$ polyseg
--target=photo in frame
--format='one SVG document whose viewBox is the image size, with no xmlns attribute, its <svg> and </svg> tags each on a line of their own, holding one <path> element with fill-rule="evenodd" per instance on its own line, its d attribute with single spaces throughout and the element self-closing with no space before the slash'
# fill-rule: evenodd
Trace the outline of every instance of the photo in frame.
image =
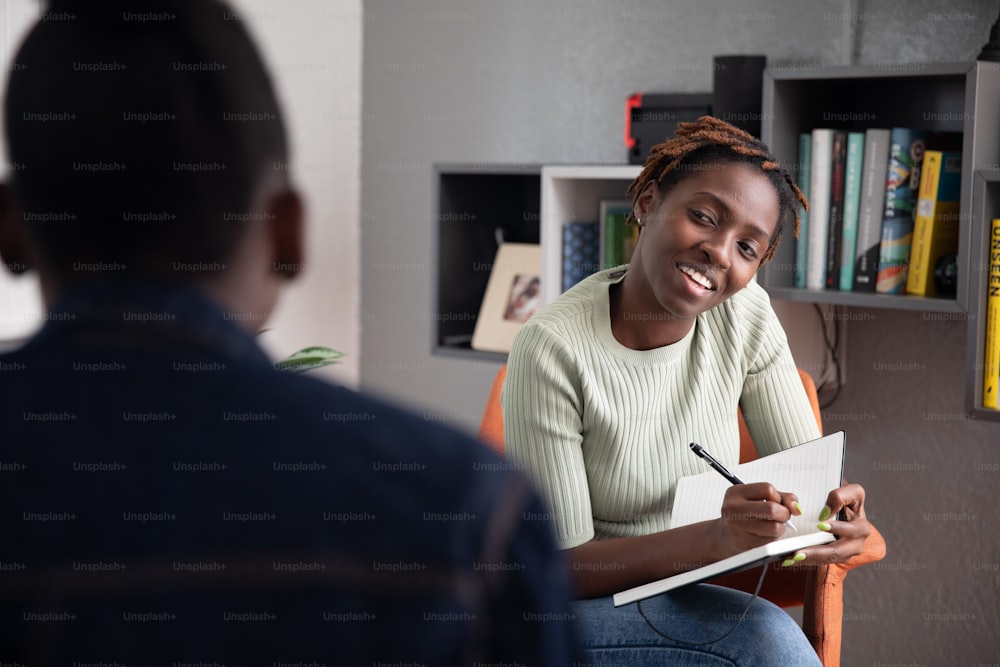
<svg viewBox="0 0 1000 667">
<path fill-rule="evenodd" d="M 521 327 L 541 306 L 541 250 L 539 244 L 505 243 L 499 247 L 488 281 L 481 308 L 476 321 L 471 346 L 475 350 L 509 353 L 514 338 Z"/>
</svg>

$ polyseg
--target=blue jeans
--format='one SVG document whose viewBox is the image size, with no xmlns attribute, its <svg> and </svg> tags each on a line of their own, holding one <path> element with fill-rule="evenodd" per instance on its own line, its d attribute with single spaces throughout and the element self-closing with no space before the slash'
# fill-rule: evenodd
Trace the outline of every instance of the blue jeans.
<svg viewBox="0 0 1000 667">
<path fill-rule="evenodd" d="M 587 667 L 674 665 L 706 667 L 758 666 L 763 667 L 804 667 L 820 665 L 818 657 L 800 628 L 790 616 L 774 604 L 759 598 L 754 600 L 742 621 L 738 622 L 750 599 L 750 594 L 708 584 L 687 587 L 642 601 L 642 611 L 657 629 L 678 641 L 667 639 L 651 629 L 639 613 L 635 603 L 615 609 L 611 597 L 575 601 L 573 609 Z"/>
</svg>

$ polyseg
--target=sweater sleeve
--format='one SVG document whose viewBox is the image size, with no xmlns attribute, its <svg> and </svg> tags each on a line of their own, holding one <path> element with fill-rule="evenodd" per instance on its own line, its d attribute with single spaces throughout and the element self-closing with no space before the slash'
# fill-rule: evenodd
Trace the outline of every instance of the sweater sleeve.
<svg viewBox="0 0 1000 667">
<path fill-rule="evenodd" d="M 517 334 L 509 358 L 507 376 L 501 396 L 506 452 L 511 459 L 524 466 L 538 487 L 552 512 L 560 548 L 567 549 L 582 544 L 595 537 L 589 486 L 582 450 L 582 405 L 580 379 L 575 360 L 568 345 L 552 331 L 544 326 L 529 321 Z"/>
<path fill-rule="evenodd" d="M 766 292 L 754 282 L 743 291 L 743 296 L 734 307 L 742 311 L 734 314 L 739 322 L 745 323 L 744 339 L 747 368 L 740 403 L 744 418 L 759 453 L 763 456 L 818 438 L 820 434 L 814 415 L 789 347 L 785 333 L 771 306 Z"/>
</svg>

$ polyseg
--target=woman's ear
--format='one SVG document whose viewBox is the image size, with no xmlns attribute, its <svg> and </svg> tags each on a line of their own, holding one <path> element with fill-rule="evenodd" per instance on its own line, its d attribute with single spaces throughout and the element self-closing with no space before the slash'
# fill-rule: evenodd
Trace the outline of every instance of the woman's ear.
<svg viewBox="0 0 1000 667">
<path fill-rule="evenodd" d="M 633 214 L 637 222 L 641 227 L 645 224 L 644 220 L 651 216 L 659 202 L 659 190 L 657 184 L 653 181 L 649 181 L 645 185 L 636 198 L 633 208 Z"/>
</svg>

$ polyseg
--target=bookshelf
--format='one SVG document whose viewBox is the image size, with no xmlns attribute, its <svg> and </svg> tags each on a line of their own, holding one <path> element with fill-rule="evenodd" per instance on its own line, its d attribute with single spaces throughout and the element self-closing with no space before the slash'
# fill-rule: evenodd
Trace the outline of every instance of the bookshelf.
<svg viewBox="0 0 1000 667">
<path fill-rule="evenodd" d="M 498 232 L 506 242 L 539 243 L 540 180 L 541 166 L 527 164 L 441 164 L 434 167 L 434 201 L 435 249 L 432 264 L 436 271 L 435 301 L 431 311 L 433 354 L 504 362 L 507 355 L 471 349 L 471 339 L 497 249 Z"/>
<path fill-rule="evenodd" d="M 762 139 L 783 163 L 796 165 L 798 134 L 820 127 L 840 127 L 861 132 L 870 127 L 911 127 L 963 133 L 963 175 L 961 211 L 971 211 L 971 175 L 978 165 L 1000 162 L 1000 149 L 994 117 L 1000 101 L 1000 63 L 918 64 L 909 65 L 836 67 L 799 70 L 766 70 L 764 77 Z M 960 271 L 956 297 L 950 298 L 903 296 L 798 289 L 794 287 L 794 243 L 782 244 L 771 263 L 763 268 L 760 280 L 774 298 L 874 308 L 893 308 L 937 312 L 968 312 L 969 271 Z M 971 216 L 963 215 L 960 225 L 960 238 L 971 239 Z M 967 266 L 970 248 L 963 240 L 958 253 L 959 266 Z"/>
<path fill-rule="evenodd" d="M 986 307 L 990 223 L 993 218 L 1000 217 L 1000 167 L 989 170 L 978 170 L 973 174 L 972 195 L 972 232 L 969 242 L 971 262 L 970 270 L 969 311 L 966 351 L 967 383 L 966 392 L 968 409 L 971 417 L 1000 422 L 1000 411 L 982 407 L 982 398 L 984 367 Z"/>
<path fill-rule="evenodd" d="M 995 178 L 1000 162 L 1000 125 L 995 121 L 1000 104 L 1000 62 L 897 64 L 789 70 L 766 70 L 764 75 L 762 137 L 782 163 L 796 165 L 798 134 L 819 127 L 841 127 L 859 132 L 871 127 L 910 127 L 963 133 L 960 237 L 957 261 L 959 268 L 956 296 L 945 298 L 811 290 L 794 288 L 794 243 L 782 244 L 771 263 L 762 268 L 759 280 L 773 298 L 860 307 L 901 309 L 956 314 L 967 322 L 967 408 L 972 417 L 1000 421 L 1000 412 L 982 408 L 981 397 L 985 301 L 987 216 L 1000 215 L 1000 183 Z"/>
<path fill-rule="evenodd" d="M 625 192 L 628 186 L 641 172 L 641 165 L 585 165 L 581 166 L 543 166 L 541 170 L 541 199 L 540 240 L 542 248 L 542 303 L 550 303 L 561 292 L 562 262 L 562 225 L 567 222 L 580 222 L 597 221 L 601 199 L 625 199 Z"/>
</svg>

